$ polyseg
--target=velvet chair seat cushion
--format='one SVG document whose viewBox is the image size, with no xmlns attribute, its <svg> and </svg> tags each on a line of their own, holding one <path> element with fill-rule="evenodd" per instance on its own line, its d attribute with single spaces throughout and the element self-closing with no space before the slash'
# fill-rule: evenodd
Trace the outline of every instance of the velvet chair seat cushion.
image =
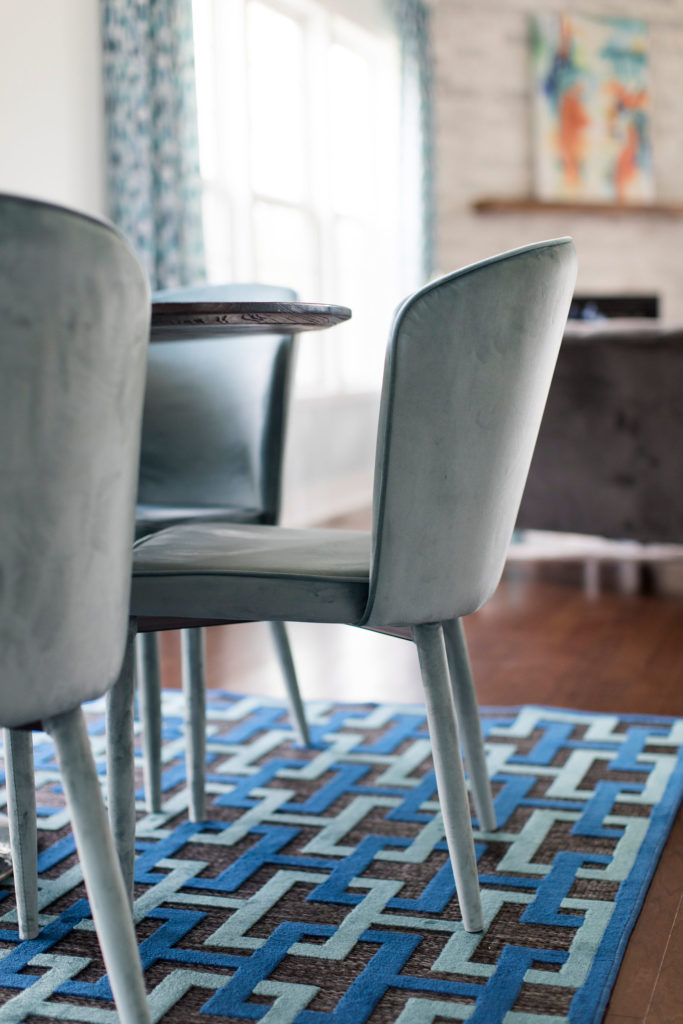
<svg viewBox="0 0 683 1024">
<path fill-rule="evenodd" d="M 137 542 L 135 547 L 131 603 L 131 615 L 142 617 L 179 617 L 200 620 L 287 620 L 344 623 L 359 622 L 367 604 L 371 552 L 371 534 L 357 531 L 289 528 L 285 527 L 217 523 L 174 526 Z"/>
</svg>

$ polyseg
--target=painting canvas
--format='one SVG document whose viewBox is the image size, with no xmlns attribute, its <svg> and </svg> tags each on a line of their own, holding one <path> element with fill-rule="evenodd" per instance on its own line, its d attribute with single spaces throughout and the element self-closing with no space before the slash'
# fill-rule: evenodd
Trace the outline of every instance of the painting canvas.
<svg viewBox="0 0 683 1024">
<path fill-rule="evenodd" d="M 650 137 L 650 93 L 648 81 L 647 25 L 641 20 L 621 18 L 602 18 L 565 14 L 547 14 L 532 17 L 532 54 L 536 196 L 543 200 L 641 202 L 655 198 Z"/>
</svg>

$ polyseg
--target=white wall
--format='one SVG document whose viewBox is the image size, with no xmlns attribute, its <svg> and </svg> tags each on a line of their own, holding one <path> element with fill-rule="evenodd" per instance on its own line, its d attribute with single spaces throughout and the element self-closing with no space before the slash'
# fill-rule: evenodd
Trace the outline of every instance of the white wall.
<svg viewBox="0 0 683 1024">
<path fill-rule="evenodd" d="M 438 235 L 439 269 L 448 271 L 491 254 L 535 240 L 569 234 L 575 237 L 579 255 L 578 292 L 652 292 L 661 294 L 664 320 L 683 324 L 683 217 L 658 214 L 598 215 L 594 213 L 475 213 L 471 203 L 481 197 L 523 197 L 532 194 L 531 110 L 528 75 L 528 14 L 552 11 L 645 18 L 649 25 L 651 70 L 653 146 L 657 197 L 662 202 L 683 203 L 683 0 L 543 0 L 431 0 L 434 26 Z"/>
<path fill-rule="evenodd" d="M 0 191 L 13 192 L 60 203 L 96 215 L 104 215 L 106 203 L 104 145 L 103 96 L 101 77 L 100 14 L 99 0 L 0 0 Z"/>
</svg>

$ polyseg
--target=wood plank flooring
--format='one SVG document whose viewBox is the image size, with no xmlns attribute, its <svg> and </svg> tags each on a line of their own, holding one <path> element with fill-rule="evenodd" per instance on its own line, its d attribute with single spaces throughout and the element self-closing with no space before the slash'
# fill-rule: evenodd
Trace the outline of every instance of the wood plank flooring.
<svg viewBox="0 0 683 1024">
<path fill-rule="evenodd" d="M 532 567 L 511 567 L 490 603 L 465 623 L 481 705 L 513 705 L 532 702 L 588 710 L 628 712 L 683 716 L 683 598 L 604 593 L 597 597 L 587 597 L 577 585 L 540 578 Z M 683 1024 L 683 813 L 679 813 L 627 950 L 604 1021 L 608 1024 Z M 289 628 L 303 695 L 307 699 L 420 701 L 422 696 L 415 650 L 410 643 L 345 627 L 297 624 Z M 209 685 L 239 692 L 282 695 L 282 685 L 267 627 L 258 624 L 214 628 L 207 633 L 207 668 Z M 163 636 L 164 685 L 179 685 L 179 663 L 175 633 Z"/>
</svg>

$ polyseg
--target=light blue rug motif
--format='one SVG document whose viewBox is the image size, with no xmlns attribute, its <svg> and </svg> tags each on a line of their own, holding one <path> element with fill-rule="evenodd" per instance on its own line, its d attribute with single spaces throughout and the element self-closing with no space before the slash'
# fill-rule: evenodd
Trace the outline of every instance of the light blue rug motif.
<svg viewBox="0 0 683 1024">
<path fill-rule="evenodd" d="M 438 811 L 424 713 L 418 705 L 347 706 L 318 702 L 307 706 L 315 746 L 308 751 L 295 745 L 284 706 L 278 701 L 211 693 L 208 716 L 209 822 L 187 822 L 181 696 L 170 692 L 164 696 L 164 810 L 148 815 L 140 798 L 135 905 L 139 943 L 155 1022 L 259 1021 L 266 1024 L 424 1024 L 466 1020 L 472 1024 L 596 1024 L 602 1018 L 629 935 L 683 794 L 683 720 L 597 714 L 534 707 L 486 710 L 483 719 L 499 828 L 494 834 L 475 830 L 486 930 L 472 935 L 462 929 Z M 44 735 L 36 734 L 35 747 L 39 811 L 41 933 L 34 942 L 19 943 L 10 883 L 0 899 L 0 1024 L 63 1020 L 113 1024 L 117 1020 L 93 931 L 51 745 Z M 103 704 L 87 708 L 95 757 L 104 769 Z"/>
</svg>

